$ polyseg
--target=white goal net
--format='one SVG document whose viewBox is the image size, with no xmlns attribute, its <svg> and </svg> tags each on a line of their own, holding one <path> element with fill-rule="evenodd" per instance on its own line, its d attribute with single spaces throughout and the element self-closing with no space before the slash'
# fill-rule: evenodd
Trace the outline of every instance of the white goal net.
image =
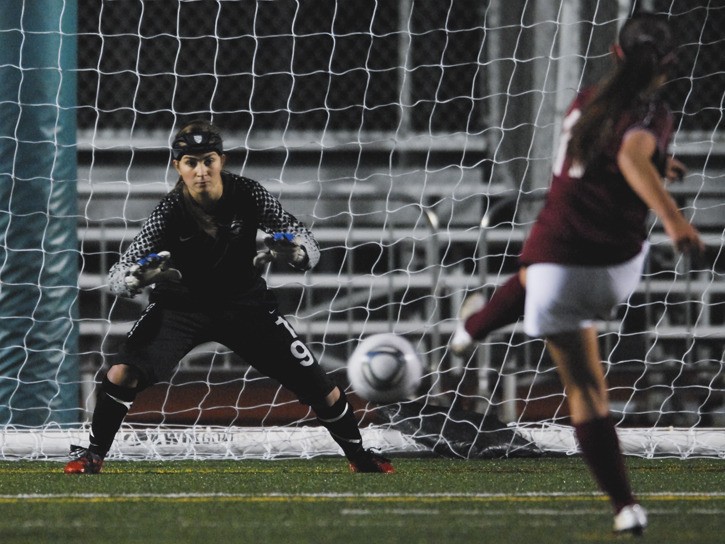
<svg viewBox="0 0 725 544">
<path fill-rule="evenodd" d="M 690 169 L 682 183 L 671 188 L 678 202 L 702 233 L 708 248 L 700 261 L 689 262 L 673 252 L 659 224 L 652 222 L 650 257 L 638 290 L 599 331 L 614 415 L 626 453 L 638 455 L 725 456 L 725 258 L 725 126 L 722 119 L 725 96 L 725 5 L 707 0 L 556 2 L 449 0 L 435 2 L 358 0 L 105 2 L 65 0 L 64 9 L 78 14 L 75 35 L 57 31 L 77 45 L 77 105 L 72 109 L 77 127 L 77 236 L 78 282 L 69 305 L 78 342 L 62 337 L 44 353 L 71 357 L 78 368 L 72 379 L 5 365 L 0 381 L 0 455 L 9 458 L 49 458 L 65 455 L 71 442 L 84 441 L 106 359 L 139 315 L 145 300 L 118 300 L 109 293 L 104 276 L 177 176 L 169 162 L 169 140 L 182 122 L 199 117 L 211 119 L 225 132 L 228 169 L 259 181 L 314 232 L 323 250 L 320 265 L 310 273 L 294 275 L 272 267 L 265 278 L 276 292 L 285 315 L 352 400 L 368 444 L 386 451 L 471 457 L 575 453 L 565 395 L 541 341 L 527 338 L 517 323 L 488 336 L 466 369 L 447 349 L 462 299 L 474 289 L 489 293 L 516 270 L 519 251 L 548 185 L 559 120 L 577 90 L 597 80 L 611 65 L 609 48 L 623 19 L 636 8 L 670 14 L 679 42 L 676 76 L 664 88 L 678 123 L 671 151 Z M 157 385 L 139 395 L 110 455 L 120 458 L 278 457 L 338 453 L 305 406 L 221 345 L 204 344 L 183 359 L 171 383 Z M 363 337 L 389 331 L 409 339 L 426 367 L 418 391 L 404 402 L 384 407 L 358 397 L 346 381 L 346 360 Z M 52 410 L 40 425 L 23 420 L 29 402 L 22 392 L 40 379 L 73 387 L 72 421 L 55 422 Z M 20 340 L 6 339 L 30 358 L 43 355 L 29 339 L 41 315 L 23 316 Z M 23 41 L 38 34 L 22 13 L 16 23 L 4 21 L 0 34 Z M 26 52 L 0 67 L 30 79 Z M 5 123 L 0 141 L 15 142 L 22 131 Z M 13 222 L 12 194 L 3 191 L 2 214 Z M 41 290 L 48 273 L 15 282 Z M 0 262 L 0 281 L 8 282 L 8 259 Z M 6 234 L 4 256 L 18 250 Z M 58 251 L 43 243 L 42 256 Z M 3 101 L 22 110 L 27 103 Z M 62 103 L 44 104 L 67 112 Z"/>
</svg>

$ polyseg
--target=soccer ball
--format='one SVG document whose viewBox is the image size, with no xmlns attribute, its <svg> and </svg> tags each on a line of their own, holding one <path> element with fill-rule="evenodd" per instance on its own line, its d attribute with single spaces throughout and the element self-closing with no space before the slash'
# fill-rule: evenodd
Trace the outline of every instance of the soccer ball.
<svg viewBox="0 0 725 544">
<path fill-rule="evenodd" d="M 352 353 L 347 366 L 348 379 L 354 391 L 361 397 L 372 402 L 387 403 L 403 401 L 415 392 L 423 373 L 423 366 L 413 346 L 403 337 L 390 333 L 371 335 L 363 340 Z"/>
</svg>

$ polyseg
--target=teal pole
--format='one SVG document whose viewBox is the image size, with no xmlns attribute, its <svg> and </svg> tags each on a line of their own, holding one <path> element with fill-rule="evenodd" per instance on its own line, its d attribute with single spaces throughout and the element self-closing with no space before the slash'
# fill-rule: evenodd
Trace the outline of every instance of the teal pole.
<svg viewBox="0 0 725 544">
<path fill-rule="evenodd" d="M 38 427 L 53 424 L 72 424 L 80 421 L 77 316 L 78 281 L 76 120 L 77 8 L 75 0 L 4 0 L 0 12 L 0 426 Z"/>
</svg>

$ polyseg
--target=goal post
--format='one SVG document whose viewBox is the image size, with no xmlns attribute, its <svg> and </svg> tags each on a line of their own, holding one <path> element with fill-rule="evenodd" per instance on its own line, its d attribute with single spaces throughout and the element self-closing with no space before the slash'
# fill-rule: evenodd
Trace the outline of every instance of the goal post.
<svg viewBox="0 0 725 544">
<path fill-rule="evenodd" d="M 461 301 L 474 289 L 489 294 L 515 272 L 520 248 L 546 194 L 561 114 L 577 91 L 599 78 L 611 62 L 609 47 L 625 15 L 643 7 L 669 15 L 679 36 L 677 75 L 663 88 L 678 121 L 672 152 L 690 168 L 682 184 L 670 187 L 676 199 L 702 233 L 708 249 L 700 262 L 688 262 L 673 252 L 658 222 L 651 222 L 651 252 L 638 290 L 599 331 L 614 415 L 626 453 L 645 456 L 723 456 L 722 431 L 725 427 L 725 288 L 722 280 L 725 197 L 725 128 L 722 123 L 725 9 L 706 1 L 551 2 L 455 0 L 436 2 L 317 2 L 141 1 L 132 3 L 67 0 L 57 2 L 64 16 L 77 13 L 77 27 L 38 33 L 23 17 L 0 28 L 0 35 L 18 44 L 50 34 L 78 40 L 77 65 L 52 69 L 42 104 L 59 114 L 53 125 L 44 129 L 53 169 L 77 163 L 77 171 L 56 177 L 75 181 L 72 209 L 59 213 L 78 242 L 46 233 L 37 244 L 42 254 L 27 265 L 25 283 L 37 287 L 33 265 L 73 255 L 54 279 L 77 294 L 63 314 L 70 328 L 65 339 L 37 350 L 32 343 L 11 343 L 22 357 L 78 363 L 78 374 L 51 376 L 46 385 L 71 391 L 75 423 L 1 421 L 0 455 L 9 458 L 55 458 L 64 456 L 70 443 L 85 442 L 96 388 L 106 368 L 106 360 L 141 312 L 146 299 L 118 300 L 107 290 L 106 275 L 158 201 L 177 181 L 167 148 L 179 124 L 201 116 L 223 128 L 228 168 L 260 182 L 315 233 L 323 251 L 319 267 L 303 275 L 272 267 L 265 276 L 288 319 L 351 399 L 368 445 L 393 453 L 470 457 L 575 454 L 565 395 L 542 341 L 526 337 L 517 323 L 494 333 L 481 344 L 467 369 L 447 348 Z M 307 408 L 221 345 L 204 344 L 185 357 L 171 381 L 141 393 L 111 451 L 112 458 L 269 458 L 339 454 Z M 359 397 L 346 381 L 346 361 L 363 338 L 383 331 L 399 334 L 412 343 L 426 367 L 418 391 L 401 404 L 379 406 Z M 7 225 L 18 225 L 30 215 L 4 205 L 0 212 L 4 251 L 13 249 Z M 13 391 L 32 392 L 37 381 L 22 373 L 4 370 L 0 383 Z M 46 322 L 35 309 L 9 304 L 2 320 L 31 319 L 33 333 Z M 3 117 L 0 146 L 15 146 L 21 133 Z M 4 90 L 0 108 L 30 111 L 27 101 Z M 3 175 L 18 170 L 15 155 L 2 153 Z M 10 58 L 0 68 L 30 76 L 21 63 Z M 78 79 L 77 105 L 70 102 L 63 86 Z M 12 262 L 0 261 L 3 294 Z M 54 202 L 60 182 L 43 199 Z M 22 118 L 22 130 L 38 127 Z M 0 413 L 11 405 L 0 396 Z"/>
<path fill-rule="evenodd" d="M 36 427 L 52 424 L 78 424 L 83 416 L 78 402 L 78 332 L 77 328 L 78 268 L 76 169 L 76 13 L 72 2 L 35 3 L 7 2 L 0 11 L 0 33 L 3 45 L 0 52 L 0 425 Z"/>
</svg>

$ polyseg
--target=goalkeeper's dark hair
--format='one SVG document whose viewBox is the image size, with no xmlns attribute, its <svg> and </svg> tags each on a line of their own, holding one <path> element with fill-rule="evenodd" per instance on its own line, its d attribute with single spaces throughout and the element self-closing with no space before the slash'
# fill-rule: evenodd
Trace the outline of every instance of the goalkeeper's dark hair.
<svg viewBox="0 0 725 544">
<path fill-rule="evenodd" d="M 619 34 L 617 64 L 611 75 L 598 85 L 592 98 L 584 107 L 580 118 L 573 128 L 567 154 L 575 161 L 585 166 L 593 161 L 613 138 L 616 121 L 625 110 L 635 107 L 647 108 L 653 91 L 652 84 L 657 77 L 667 72 L 675 60 L 672 32 L 667 20 L 664 16 L 642 12 L 634 15 L 625 22 Z"/>
</svg>

